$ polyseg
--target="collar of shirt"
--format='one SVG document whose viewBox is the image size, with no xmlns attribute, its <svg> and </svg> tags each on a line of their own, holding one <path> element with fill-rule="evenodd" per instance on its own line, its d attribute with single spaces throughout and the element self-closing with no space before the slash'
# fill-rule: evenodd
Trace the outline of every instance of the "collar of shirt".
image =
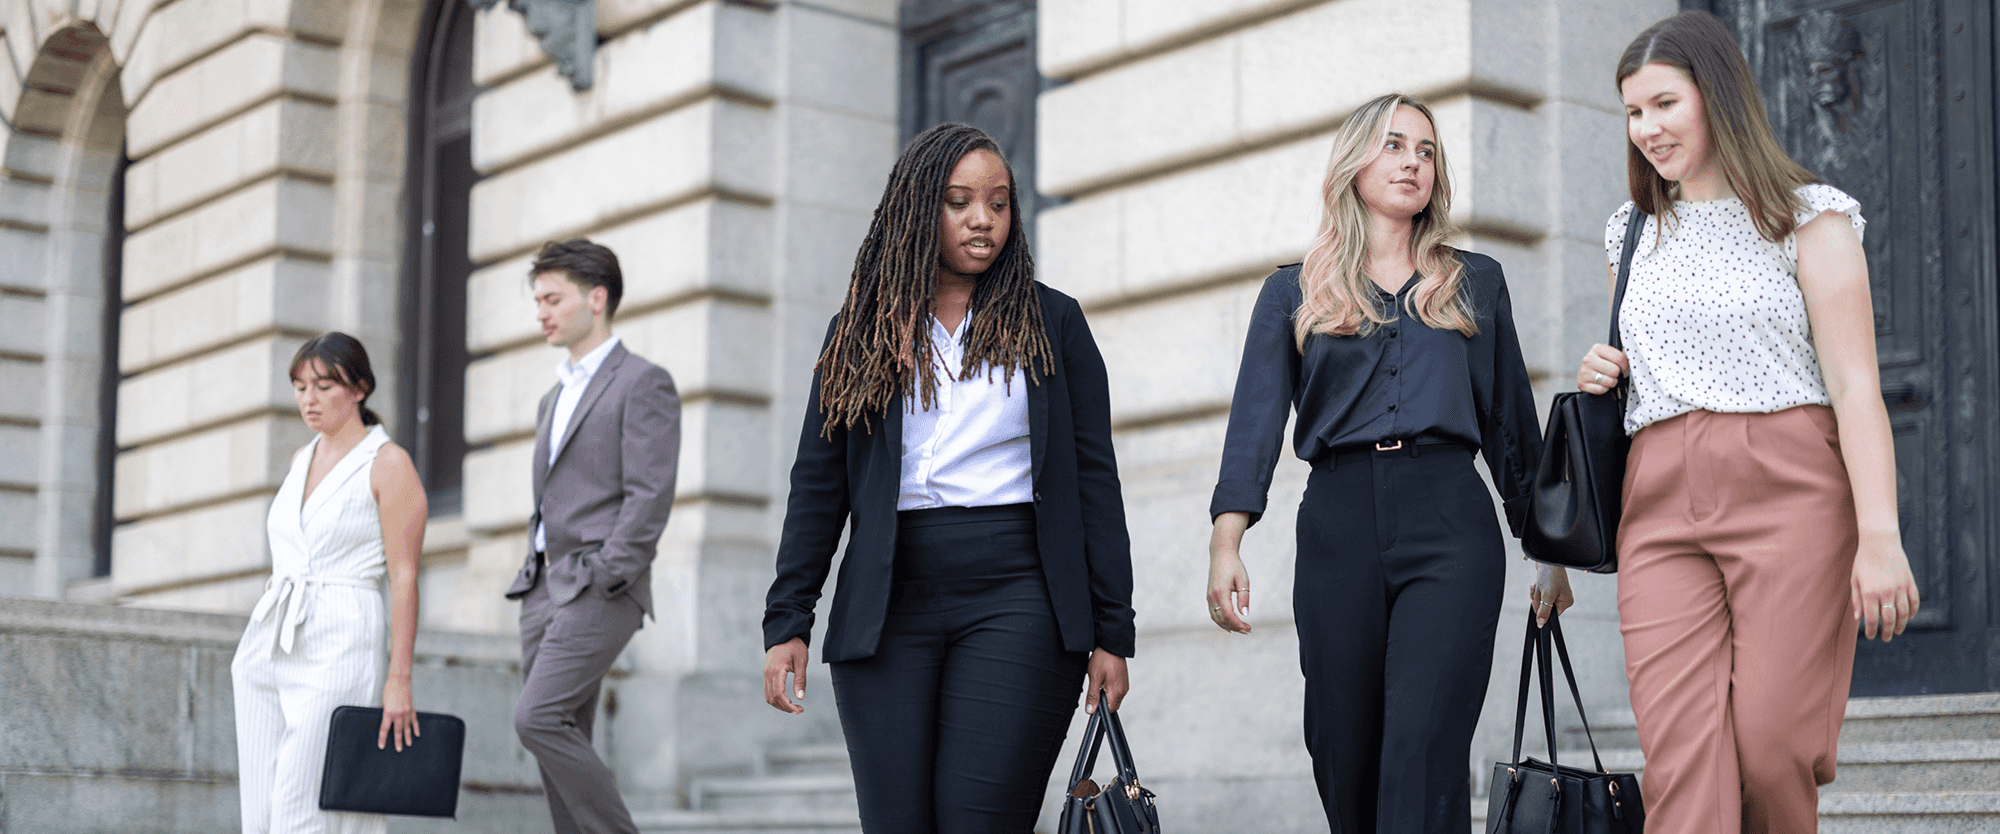
<svg viewBox="0 0 2000 834">
<path fill-rule="evenodd" d="M 575 362 L 565 359 L 559 363 L 556 369 L 558 379 L 565 388 L 586 385 L 611 351 L 621 341 L 617 335 L 613 335 Z"/>
</svg>

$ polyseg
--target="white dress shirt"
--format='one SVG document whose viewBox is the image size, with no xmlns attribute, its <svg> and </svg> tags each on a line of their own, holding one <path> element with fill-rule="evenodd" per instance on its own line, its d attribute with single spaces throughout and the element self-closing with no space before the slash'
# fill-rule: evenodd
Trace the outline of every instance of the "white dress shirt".
<svg viewBox="0 0 2000 834">
<path fill-rule="evenodd" d="M 557 365 L 556 372 L 562 387 L 555 404 L 551 420 L 548 464 L 552 465 L 557 458 L 569 424 L 582 396 L 596 372 L 615 345 L 619 344 L 619 336 L 613 335 L 573 363 L 566 358 Z M 537 551 L 546 552 L 545 524 L 537 523 L 535 535 L 535 547 Z"/>
<path fill-rule="evenodd" d="M 934 347 L 938 390 L 934 409 L 921 410 L 920 396 L 906 402 L 902 428 L 901 483 L 897 510 L 910 510 L 949 506 L 987 506 L 1031 502 L 1033 497 L 1026 372 L 1018 369 L 1008 381 L 1004 370 L 990 367 L 966 380 L 955 379 L 964 361 L 961 340 L 971 324 L 969 314 L 954 334 L 931 318 L 930 336 Z"/>
</svg>

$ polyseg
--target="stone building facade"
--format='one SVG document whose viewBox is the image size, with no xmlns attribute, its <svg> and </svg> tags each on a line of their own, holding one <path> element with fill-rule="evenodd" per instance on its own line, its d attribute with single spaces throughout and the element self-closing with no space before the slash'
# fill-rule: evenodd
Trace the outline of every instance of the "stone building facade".
<svg viewBox="0 0 2000 834">
<path fill-rule="evenodd" d="M 1679 4 L 1658 0 L 595 0 L 583 37 L 560 43 L 506 3 L 476 10 L 452 0 L 0 0 L 0 454 L 0 594 L 242 614 L 268 572 L 262 517 L 305 433 L 291 404 L 285 364 L 300 341 L 329 328 L 353 332 L 372 350 L 382 390 L 371 401 L 447 497 L 429 524 L 423 572 L 424 628 L 510 636 L 516 608 L 498 595 L 526 550 L 534 408 L 560 356 L 541 344 L 524 278 L 530 254 L 544 240 L 587 234 L 621 254 L 629 286 L 614 331 L 676 376 L 686 409 L 679 494 L 654 570 L 657 612 L 622 660 L 602 740 L 636 808 L 685 808 L 691 778 L 760 771 L 770 746 L 838 740 L 823 673 L 801 721 L 761 704 L 759 622 L 811 365 L 890 165 L 914 125 L 908 74 L 926 33 L 1002 5 L 1029 14 L 1034 91 L 1015 155 L 1033 154 L 1039 277 L 1082 301 L 1110 368 L 1116 436 L 1133 535 L 1140 637 L 1129 720 L 1150 781 L 1190 830 L 1227 830 L 1250 783 L 1280 832 L 1323 825 L 1300 739 L 1290 576 L 1292 506 L 1306 467 L 1281 461 L 1271 514 L 1244 542 L 1257 593 L 1252 637 L 1222 635 L 1202 616 L 1207 512 L 1245 321 L 1263 275 L 1301 257 L 1317 223 L 1317 190 L 1332 132 L 1361 101 L 1394 88 L 1428 98 L 1450 160 L 1465 245 L 1505 265 L 1529 367 L 1544 397 L 1566 386 L 1574 361 L 1604 328 L 1603 220 L 1624 198 L 1622 119 L 1609 73 L 1626 40 Z M 1625 699 L 1610 579 L 1581 576 L 1571 628 L 1589 696 L 1613 713 Z M 1468 778 L 1502 752 L 1512 686 L 1494 687 Z M 1526 563 L 1511 568 L 1502 624 L 1525 616 Z M 1501 628 L 1498 678 L 1511 673 L 1514 629 Z"/>
</svg>

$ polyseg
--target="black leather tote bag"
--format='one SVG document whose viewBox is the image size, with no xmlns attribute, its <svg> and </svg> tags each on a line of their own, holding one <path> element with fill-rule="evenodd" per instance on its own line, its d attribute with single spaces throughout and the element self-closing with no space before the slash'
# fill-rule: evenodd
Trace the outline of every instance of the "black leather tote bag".
<svg viewBox="0 0 2000 834">
<path fill-rule="evenodd" d="M 417 712 L 419 738 L 399 752 L 392 746 L 376 748 L 383 712 L 379 707 L 341 706 L 333 709 L 318 806 L 323 810 L 433 817 L 455 817 L 465 735 L 462 719 L 448 714 Z"/>
<path fill-rule="evenodd" d="M 1065 797 L 1059 823 L 1058 834 L 1158 834 L 1160 829 L 1153 793 L 1141 785 L 1117 713 L 1103 706 L 1107 703 L 1101 693 L 1097 711 L 1090 716 L 1083 734 L 1083 742 L 1068 783 L 1071 787 Z M 1111 782 L 1101 787 L 1089 777 L 1102 742 L 1108 735 L 1116 772 Z"/>
<path fill-rule="evenodd" d="M 1514 737 L 1513 762 L 1496 762 L 1489 790 L 1487 834 L 1643 834 L 1644 810 L 1637 777 L 1629 773 L 1605 773 L 1585 716 L 1583 722 L 1596 770 L 1587 770 L 1559 765 L 1554 732 L 1554 709 L 1550 646 L 1552 640 L 1581 718 L 1585 714 L 1557 617 L 1551 615 L 1545 628 L 1537 628 L 1533 611 L 1528 615 Z M 1522 757 L 1521 752 L 1531 671 L 1537 667 L 1543 722 L 1548 744 L 1549 762 Z"/>
<path fill-rule="evenodd" d="M 1599 395 L 1573 391 L 1555 395 L 1549 414 L 1540 464 L 1532 485 L 1528 522 L 1520 536 L 1525 553 L 1540 562 L 1607 574 L 1616 571 L 1616 537 L 1621 511 L 1621 491 L 1630 439 L 1623 431 L 1623 414 L 1630 374 L 1621 376 L 1613 391 Z M 1639 234 L 1647 216 L 1634 209 L 1627 225 L 1614 296 L 1609 344 L 1622 350 L 1618 316 Z"/>
</svg>

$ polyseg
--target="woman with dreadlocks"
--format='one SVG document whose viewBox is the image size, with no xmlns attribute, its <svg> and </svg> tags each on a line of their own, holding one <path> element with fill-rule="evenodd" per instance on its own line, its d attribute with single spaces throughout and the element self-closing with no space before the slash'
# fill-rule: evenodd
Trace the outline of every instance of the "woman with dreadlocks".
<svg viewBox="0 0 2000 834">
<path fill-rule="evenodd" d="M 1129 544 L 1112 446 L 1105 366 L 1076 301 L 1035 281 L 1010 169 L 993 139 L 973 127 L 946 123 L 918 135 L 898 158 L 856 259 L 849 290 L 815 366 L 764 623 L 766 701 L 782 711 L 801 713 L 813 612 L 843 530 L 849 534 L 823 645 L 853 769 L 863 828 L 868 834 L 1029 832 L 1086 675 L 1086 710 L 1117 708 L 1128 687 L 1125 661 L 1135 646 Z"/>
<path fill-rule="evenodd" d="M 1226 431 L 1219 481 L 1212 500 L 1208 606 L 1213 622 L 1229 632 L 1248 633 L 1249 578 L 1238 552 L 1244 531 L 1262 515 L 1290 412 L 1297 411 L 1294 452 L 1313 466 L 1297 516 L 1293 613 L 1305 682 L 1304 730 L 1325 812 L 1334 832 L 1465 832 L 1470 826 L 1467 756 L 1488 680 L 1505 573 L 1504 548 L 1490 495 L 1472 461 L 1481 452 L 1518 537 L 1540 448 L 1536 412 L 1501 268 L 1492 258 L 1448 246 L 1450 189 L 1445 155 L 1429 108 L 1413 97 L 1390 93 L 1362 105 L 1337 131 L 1322 188 L 1323 220 L 1303 263 L 1282 267 L 1267 279 L 1253 310 Z M 1540 599 L 1566 608 L 1570 596 L 1565 576 L 1545 571 Z"/>
</svg>

